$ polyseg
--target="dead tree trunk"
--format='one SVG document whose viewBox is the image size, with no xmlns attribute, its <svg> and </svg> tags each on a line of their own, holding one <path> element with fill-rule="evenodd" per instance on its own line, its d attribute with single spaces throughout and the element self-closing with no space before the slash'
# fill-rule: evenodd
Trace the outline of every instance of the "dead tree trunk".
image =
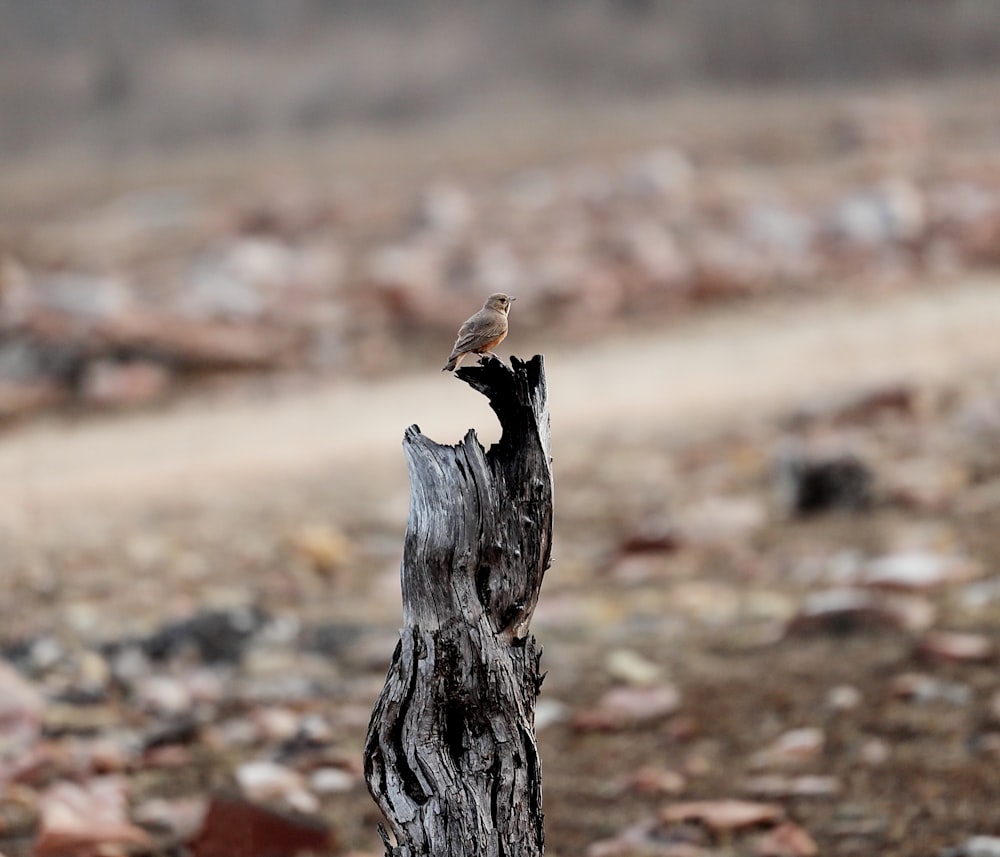
<svg viewBox="0 0 1000 857">
<path fill-rule="evenodd" d="M 485 452 L 472 429 L 457 446 L 440 446 L 411 425 L 403 438 L 411 486 L 410 510 L 401 571 L 405 623 L 382 692 L 373 710 L 365 750 L 365 775 L 370 792 L 388 820 L 395 842 L 381 829 L 387 857 L 534 857 L 543 853 L 540 767 L 534 733 L 534 705 L 542 679 L 538 670 L 540 651 L 528 628 L 550 560 L 552 501 L 549 419 L 543 359 L 538 355 L 526 363 L 512 357 L 512 369 L 495 357 L 455 374 L 487 397 L 502 426 L 502 439 Z"/>
</svg>

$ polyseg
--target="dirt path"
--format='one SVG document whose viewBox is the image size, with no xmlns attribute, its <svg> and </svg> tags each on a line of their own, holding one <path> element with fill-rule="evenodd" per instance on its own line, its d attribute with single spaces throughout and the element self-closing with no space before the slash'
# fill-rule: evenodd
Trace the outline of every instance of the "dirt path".
<svg viewBox="0 0 1000 857">
<path fill-rule="evenodd" d="M 805 401 L 897 379 L 932 382 L 1000 368 L 1000 290 L 995 282 L 978 279 L 952 288 L 870 298 L 829 298 L 796 305 L 734 308 L 665 333 L 647 333 L 575 351 L 547 353 L 555 446 L 625 424 L 634 431 L 689 431 L 752 412 L 764 414 Z M 403 428 L 414 421 L 435 440 L 455 441 L 473 424 L 485 442 L 495 439 L 496 425 L 487 407 L 461 384 L 435 370 L 382 383 L 341 383 L 314 390 L 207 404 L 188 402 L 164 412 L 94 419 L 72 427 L 53 423 L 27 426 L 0 437 L 0 527 L 15 529 L 43 520 L 50 525 L 81 510 L 105 512 L 154 502 L 239 492 L 326 469 L 339 474 L 357 466 L 405 479 L 399 449 Z M 509 342 L 521 354 L 531 354 L 543 344 L 518 341 L 516 326 Z"/>
</svg>

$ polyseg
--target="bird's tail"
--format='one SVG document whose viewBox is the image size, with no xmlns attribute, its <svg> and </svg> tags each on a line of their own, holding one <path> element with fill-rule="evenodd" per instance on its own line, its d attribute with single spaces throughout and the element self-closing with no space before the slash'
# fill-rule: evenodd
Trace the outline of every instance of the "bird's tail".
<svg viewBox="0 0 1000 857">
<path fill-rule="evenodd" d="M 446 364 L 441 371 L 454 371 L 460 363 L 462 358 L 465 355 L 454 352 L 450 356 Z"/>
</svg>

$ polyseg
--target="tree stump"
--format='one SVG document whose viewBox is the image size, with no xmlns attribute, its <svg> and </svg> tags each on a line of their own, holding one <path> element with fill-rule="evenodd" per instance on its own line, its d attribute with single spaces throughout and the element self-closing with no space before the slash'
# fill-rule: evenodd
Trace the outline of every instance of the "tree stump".
<svg viewBox="0 0 1000 857">
<path fill-rule="evenodd" d="M 365 775 L 370 792 L 388 820 L 394 840 L 380 827 L 387 857 L 531 857 L 542 854 L 544 841 L 540 766 L 534 732 L 534 708 L 542 677 L 539 673 L 540 650 L 528 629 L 550 558 L 553 505 L 549 419 L 543 358 L 539 355 L 526 362 L 511 357 L 512 368 L 492 356 L 455 374 L 487 397 L 502 426 L 501 440 L 485 452 L 473 429 L 455 446 L 438 445 L 412 426 L 405 432 L 404 445 L 410 480 L 410 509 L 401 570 L 404 624 L 384 686 L 372 713 L 365 749 Z"/>
</svg>

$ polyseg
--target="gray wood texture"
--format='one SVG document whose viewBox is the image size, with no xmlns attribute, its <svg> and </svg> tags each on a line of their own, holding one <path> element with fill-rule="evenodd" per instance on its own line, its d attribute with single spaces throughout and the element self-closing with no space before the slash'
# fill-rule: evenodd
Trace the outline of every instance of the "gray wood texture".
<svg viewBox="0 0 1000 857">
<path fill-rule="evenodd" d="M 436 444 L 412 425 L 403 437 L 411 488 L 410 509 L 401 570 L 404 625 L 382 692 L 374 706 L 365 749 L 365 775 L 370 792 L 386 818 L 391 832 L 381 830 L 388 857 L 533 857 L 544 852 L 540 765 L 534 733 L 534 706 L 542 678 L 539 672 L 540 649 L 528 628 L 550 560 L 553 498 L 548 404 L 543 359 L 538 355 L 526 362 L 511 357 L 511 367 L 492 357 L 457 371 L 457 376 L 487 397 L 502 426 L 502 438 L 486 452 L 472 430 L 455 446 Z"/>
</svg>

